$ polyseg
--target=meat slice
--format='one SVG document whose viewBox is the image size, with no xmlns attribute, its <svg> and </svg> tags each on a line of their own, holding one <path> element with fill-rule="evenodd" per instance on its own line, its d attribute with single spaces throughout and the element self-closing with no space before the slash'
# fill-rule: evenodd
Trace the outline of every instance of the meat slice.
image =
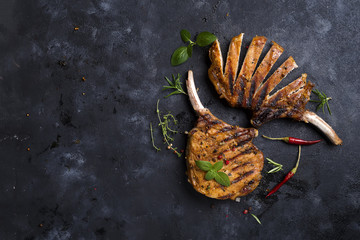
<svg viewBox="0 0 360 240">
<path fill-rule="evenodd" d="M 290 57 L 270 76 L 265 79 L 275 63 L 284 51 L 282 47 L 273 41 L 272 46 L 256 69 L 261 53 L 267 40 L 264 36 L 258 36 L 254 37 L 247 51 L 242 67 L 238 74 L 240 50 L 244 33 L 241 34 L 233 38 L 230 44 L 224 73 L 223 60 L 219 40 L 215 41 L 209 51 L 209 56 L 212 63 L 208 71 L 209 77 L 220 97 L 225 99 L 232 107 L 240 107 L 248 109 L 252 111 L 252 115 L 251 124 L 257 128 L 268 121 L 279 118 L 291 118 L 300 121 L 309 122 L 317 127 L 336 145 L 342 144 L 342 141 L 331 127 L 315 113 L 308 111 L 305 107 L 310 97 L 311 92 L 314 86 L 310 81 L 306 81 L 307 75 L 305 74 L 274 93 L 272 93 L 276 86 L 293 70 L 298 67 L 294 59 Z"/>
<path fill-rule="evenodd" d="M 249 194 L 258 186 L 261 178 L 261 172 L 264 162 L 263 154 L 251 141 L 258 135 L 258 131 L 254 128 L 244 128 L 230 125 L 215 117 L 208 109 L 203 107 L 196 92 L 192 70 L 188 74 L 187 86 L 189 97 L 193 107 L 199 117 L 196 126 L 189 133 L 186 154 L 188 180 L 198 192 L 203 194 L 210 198 L 223 199 L 232 199 Z M 222 186 L 214 180 L 206 181 L 205 176 L 206 172 L 199 169 L 195 162 L 200 160 L 203 161 L 208 161 L 213 164 L 219 161 L 224 161 L 223 169 L 219 170 L 225 173 L 229 176 L 231 185 L 227 187 Z"/>
</svg>

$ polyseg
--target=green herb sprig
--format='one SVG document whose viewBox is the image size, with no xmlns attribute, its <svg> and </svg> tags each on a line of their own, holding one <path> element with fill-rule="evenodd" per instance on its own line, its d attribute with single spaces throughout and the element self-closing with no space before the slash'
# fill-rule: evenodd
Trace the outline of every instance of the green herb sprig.
<svg viewBox="0 0 360 240">
<path fill-rule="evenodd" d="M 159 101 L 161 100 L 158 100 L 157 103 L 157 108 L 156 110 L 159 122 L 158 126 L 162 127 L 161 128 L 164 142 L 167 144 L 167 148 L 172 150 L 179 158 L 183 154 L 178 152 L 176 147 L 175 146 L 174 148 L 172 142 L 175 140 L 169 135 L 172 134 L 176 134 L 177 132 L 178 131 L 171 129 L 169 125 L 170 125 L 172 121 L 176 126 L 177 122 L 177 121 L 175 117 L 170 113 L 166 114 L 161 117 L 159 107 Z"/>
<path fill-rule="evenodd" d="M 190 32 L 184 29 L 180 31 L 180 35 L 183 42 L 185 43 L 189 42 L 188 46 L 183 46 L 176 49 L 173 53 L 171 59 L 171 64 L 172 66 L 176 66 L 181 64 L 187 61 L 189 57 L 192 57 L 193 47 L 193 46 L 197 45 L 201 47 L 207 46 L 208 45 L 215 41 L 217 38 L 215 35 L 209 32 L 201 32 L 197 37 L 195 42 L 192 41 Z"/>
<path fill-rule="evenodd" d="M 165 80 L 167 81 L 169 85 L 167 86 L 163 86 L 163 90 L 174 89 L 176 89 L 165 97 L 166 98 L 172 95 L 177 94 L 183 94 L 187 95 L 187 93 L 183 90 L 181 80 L 180 82 L 181 75 L 178 73 L 176 78 L 172 73 L 172 77 L 173 81 L 172 81 L 168 78 L 165 75 Z"/>
<path fill-rule="evenodd" d="M 195 161 L 196 165 L 202 170 L 207 172 L 205 176 L 206 181 L 207 180 L 211 180 L 215 178 L 215 181 L 222 185 L 227 187 L 230 186 L 230 181 L 228 175 L 223 172 L 217 172 L 223 167 L 223 163 L 222 161 L 216 162 L 213 166 L 210 162 L 206 161 Z"/>
<path fill-rule="evenodd" d="M 261 222 L 257 216 L 253 214 L 250 215 L 261 225 Z"/>
<path fill-rule="evenodd" d="M 155 146 L 153 134 L 152 123 L 150 123 L 150 130 L 152 143 L 153 147 L 158 151 L 161 151 L 161 149 L 156 146 Z"/>
<path fill-rule="evenodd" d="M 324 111 L 325 106 L 325 104 L 330 115 L 332 115 L 329 105 L 329 100 L 333 99 L 332 98 L 327 96 L 324 92 L 320 92 L 320 91 L 316 89 L 312 91 L 315 95 L 316 94 L 319 99 L 320 100 L 310 100 L 310 102 L 315 102 L 319 103 L 316 109 L 317 112 L 321 107 L 323 112 L 324 113 L 325 113 L 325 109 Z"/>
<path fill-rule="evenodd" d="M 268 173 L 273 173 L 283 170 L 283 165 L 275 162 L 272 160 L 268 158 L 265 159 L 271 164 L 275 166 L 274 168 L 267 172 Z"/>
</svg>

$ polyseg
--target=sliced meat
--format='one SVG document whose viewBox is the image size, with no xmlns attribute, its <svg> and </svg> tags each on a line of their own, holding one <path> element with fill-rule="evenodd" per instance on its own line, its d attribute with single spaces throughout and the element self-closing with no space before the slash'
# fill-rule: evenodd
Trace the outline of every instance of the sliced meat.
<svg viewBox="0 0 360 240">
<path fill-rule="evenodd" d="M 259 184 L 264 161 L 263 154 L 251 141 L 258 135 L 258 131 L 253 128 L 244 128 L 230 125 L 217 118 L 207 109 L 203 107 L 198 97 L 194 83 L 192 71 L 189 71 L 187 86 L 189 96 L 192 104 L 199 117 L 195 127 L 189 133 L 186 155 L 188 180 L 193 186 L 195 190 L 211 198 L 222 199 L 234 199 L 238 197 L 246 195 L 253 191 Z M 221 171 L 228 174 L 231 184 L 228 188 L 221 185 L 214 180 L 206 181 L 205 176 L 206 172 L 199 169 L 195 162 L 200 160 L 203 161 L 208 161 L 213 164 L 219 161 L 225 162 Z"/>
<path fill-rule="evenodd" d="M 306 110 L 305 106 L 309 100 L 312 89 L 315 85 L 309 81 L 306 81 L 307 75 L 302 73 L 302 76 L 278 91 L 272 93 L 276 86 L 293 70 L 298 67 L 294 59 L 290 57 L 270 76 L 266 80 L 266 77 L 277 60 L 284 51 L 282 47 L 273 41 L 272 46 L 262 60 L 257 69 L 256 67 L 267 39 L 262 36 L 258 36 L 254 37 L 248 49 L 239 74 L 236 74 L 239 67 L 239 58 L 242 40 L 244 34 L 242 32 L 240 35 L 233 38 L 230 44 L 225 69 L 225 73 L 223 73 L 223 60 L 219 40 L 215 41 L 209 51 L 210 59 L 212 63 L 208 71 L 209 77 L 220 97 L 225 98 L 231 106 L 245 108 L 251 110 L 253 114 L 251 122 L 254 127 L 259 127 L 263 124 L 271 120 L 279 118 L 291 118 L 299 121 L 310 122 L 320 129 L 334 144 L 338 145 L 342 144 L 342 141 L 331 127 L 316 114 Z"/>
</svg>

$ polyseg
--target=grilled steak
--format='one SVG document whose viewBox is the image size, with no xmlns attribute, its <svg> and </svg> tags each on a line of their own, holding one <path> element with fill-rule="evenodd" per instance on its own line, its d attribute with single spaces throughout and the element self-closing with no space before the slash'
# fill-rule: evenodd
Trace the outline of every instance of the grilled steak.
<svg viewBox="0 0 360 240">
<path fill-rule="evenodd" d="M 309 100 L 311 91 L 314 86 L 310 81 L 306 81 L 307 75 L 305 74 L 274 93 L 271 93 L 277 85 L 294 69 L 298 67 L 293 58 L 289 57 L 272 75 L 265 79 L 273 66 L 284 50 L 281 46 L 272 41 L 272 46 L 262 60 L 257 69 L 256 67 L 263 49 L 267 40 L 265 37 L 261 36 L 254 37 L 248 49 L 243 63 L 238 74 L 240 51 L 243 37 L 243 33 L 233 38 L 230 44 L 226 62 L 225 71 L 223 71 L 223 60 L 219 40 L 215 41 L 209 51 L 210 59 L 212 63 L 208 71 L 209 77 L 221 98 L 225 98 L 230 105 L 234 107 L 241 107 L 251 110 L 253 114 L 251 122 L 254 127 L 258 127 L 271 120 L 279 118 L 291 118 L 299 121 L 310 122 L 316 126 L 325 133 L 333 143 L 337 145 L 342 144 L 342 141 L 331 127 L 316 114 L 306 110 L 305 106 Z"/>
<path fill-rule="evenodd" d="M 251 141 L 258 135 L 258 131 L 253 128 L 243 128 L 227 124 L 214 116 L 208 109 L 204 108 L 199 99 L 195 87 L 192 71 L 189 71 L 187 86 L 189 96 L 192 104 L 199 117 L 196 126 L 189 132 L 186 156 L 188 181 L 192 184 L 195 190 L 211 198 L 222 199 L 234 199 L 238 197 L 246 195 L 254 190 L 260 182 L 264 159 L 263 154 Z M 220 161 L 224 161 L 224 166 L 220 171 L 226 173 L 229 177 L 231 185 L 227 187 L 222 186 L 214 180 L 206 181 L 205 176 L 206 172 L 199 169 L 195 162 L 199 160 L 213 163 Z"/>
</svg>

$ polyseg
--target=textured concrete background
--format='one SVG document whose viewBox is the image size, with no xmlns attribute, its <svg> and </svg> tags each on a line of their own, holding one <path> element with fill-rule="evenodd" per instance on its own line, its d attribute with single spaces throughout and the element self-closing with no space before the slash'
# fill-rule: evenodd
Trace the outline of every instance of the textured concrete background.
<svg viewBox="0 0 360 240">
<path fill-rule="evenodd" d="M 359 116 L 360 86 L 359 81 L 360 1 L 117 1 L 113 0 L 85 1 L 0 1 L 0 239 L 261 239 L 349 239 L 360 235 L 360 225 Z M 281 44 L 285 49 L 282 60 L 292 55 L 300 67 L 289 75 L 283 85 L 306 72 L 309 80 L 334 99 L 330 103 L 333 115 L 319 113 L 337 132 L 344 141 L 344 146 L 336 147 L 325 141 L 313 146 L 304 147 L 300 167 L 296 175 L 274 196 L 265 200 L 266 189 L 271 188 L 284 177 L 284 172 L 271 175 L 265 173 L 259 187 L 251 194 L 241 199 L 240 203 L 208 199 L 194 191 L 185 178 L 185 157 L 178 158 L 162 146 L 160 132 L 155 128 L 155 143 L 164 149 L 157 153 L 151 146 L 149 123 L 157 124 L 156 102 L 159 98 L 161 112 L 171 111 L 179 120 L 178 131 L 183 132 L 192 128 L 196 117 L 186 96 L 179 95 L 164 99 L 166 93 L 161 91 L 165 76 L 180 72 L 184 81 L 187 69 L 193 69 L 201 100 L 216 116 L 232 124 L 249 127 L 249 118 L 243 110 L 231 108 L 217 96 L 207 77 L 209 64 L 207 48 L 195 48 L 192 59 L 177 68 L 170 65 L 171 52 L 183 44 L 178 33 L 183 28 L 189 29 L 193 36 L 202 31 L 210 31 L 217 35 L 226 53 L 230 38 L 244 31 L 245 47 L 255 35 L 263 35 Z M 260 134 L 276 136 L 295 136 L 307 139 L 323 138 L 322 134 L 309 125 L 288 120 L 275 120 L 260 128 Z M 254 141 L 266 156 L 284 164 L 285 172 L 289 171 L 296 162 L 297 147 L 258 138 Z M 186 143 L 186 136 L 178 133 L 174 144 L 184 150 Z M 261 226 L 250 216 L 241 213 L 248 207 L 262 220 Z M 313 111 L 317 106 L 311 102 L 307 107 Z M 265 164 L 265 171 L 272 167 Z"/>
</svg>

